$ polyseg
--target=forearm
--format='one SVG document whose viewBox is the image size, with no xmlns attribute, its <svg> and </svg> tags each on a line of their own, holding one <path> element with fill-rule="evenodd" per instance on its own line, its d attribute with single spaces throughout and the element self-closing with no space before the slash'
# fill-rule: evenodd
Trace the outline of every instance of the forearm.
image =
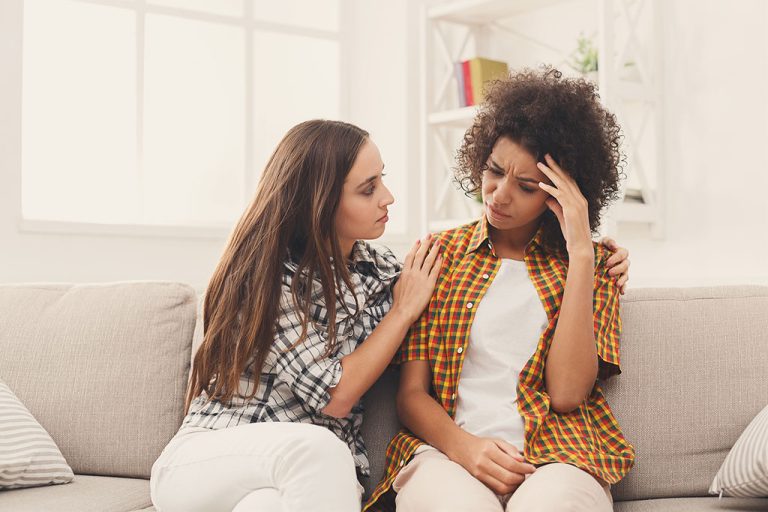
<svg viewBox="0 0 768 512">
<path fill-rule="evenodd" d="M 545 379 L 547 391 L 551 399 L 552 408 L 559 412 L 568 412 L 578 407 L 589 394 L 597 377 L 598 363 L 593 321 L 594 257 L 581 256 L 570 259 L 566 282 L 557 325 L 545 365 Z"/>
<path fill-rule="evenodd" d="M 398 415 L 402 424 L 417 436 L 445 454 L 454 461 L 453 453 L 462 441 L 463 436 L 467 435 L 465 431 L 458 427 L 446 411 L 432 396 L 421 390 L 411 390 L 398 393 L 397 404 Z"/>
<path fill-rule="evenodd" d="M 382 320 L 367 339 L 350 354 L 341 359 L 342 369 L 342 376 L 338 384 L 330 390 L 331 400 L 323 410 L 325 414 L 337 417 L 345 417 L 354 405 L 375 382 L 383 372 L 391 361 L 405 336 L 412 322 L 412 318 L 394 307 Z"/>
</svg>

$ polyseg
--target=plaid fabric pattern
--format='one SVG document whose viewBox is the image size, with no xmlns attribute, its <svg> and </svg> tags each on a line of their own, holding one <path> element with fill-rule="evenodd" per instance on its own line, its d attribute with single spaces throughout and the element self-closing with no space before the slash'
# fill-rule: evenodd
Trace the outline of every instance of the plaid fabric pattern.
<svg viewBox="0 0 768 512">
<path fill-rule="evenodd" d="M 318 280 L 313 281 L 313 297 L 310 312 L 312 322 L 308 326 L 308 338 L 300 345 L 294 346 L 301 333 L 300 317 L 294 307 L 290 289 L 298 265 L 288 260 L 284 265 L 282 280 L 282 292 L 274 342 L 260 376 L 255 376 L 248 368 L 240 377 L 240 393 L 245 396 L 258 382 L 256 395 L 248 400 L 238 397 L 226 404 L 216 400 L 208 402 L 205 392 L 194 400 L 180 430 L 195 428 L 221 429 L 254 422 L 304 422 L 326 427 L 348 445 L 361 474 L 369 475 L 369 464 L 365 447 L 360 433 L 363 411 L 362 403 L 358 402 L 347 417 L 338 419 L 321 413 L 330 400 L 329 389 L 338 384 L 342 373 L 341 359 L 350 353 L 367 338 L 390 309 L 392 304 L 391 287 L 402 266 L 390 251 L 381 252 L 364 242 L 358 240 L 353 248 L 352 261 L 349 266 L 353 290 L 346 289 L 335 305 L 337 335 L 340 342 L 337 350 L 325 358 L 328 310 L 322 300 L 322 288 Z"/>
<path fill-rule="evenodd" d="M 576 410 L 562 416 L 550 410 L 550 400 L 544 384 L 544 366 L 555 330 L 567 272 L 567 262 L 549 255 L 540 243 L 541 233 L 537 234 L 527 248 L 525 258 L 529 275 L 545 309 L 549 322 L 541 336 L 535 353 L 521 371 L 517 389 L 518 409 L 525 423 L 524 457 L 534 465 L 552 462 L 565 462 L 585 470 L 609 483 L 615 483 L 622 479 L 634 464 L 634 449 L 625 439 L 606 401 L 599 380 L 595 385 L 588 399 Z M 500 267 L 500 260 L 495 254 L 488 235 L 487 220 L 483 220 L 441 233 L 436 237 L 446 261 L 431 301 L 419 320 L 412 326 L 395 362 L 428 360 L 432 370 L 432 394 L 451 417 L 455 416 L 458 385 L 475 310 Z M 602 245 L 595 244 L 596 263 L 594 287 L 594 324 L 601 379 L 620 373 L 619 360 L 619 339 L 621 328 L 619 313 L 619 291 L 613 278 L 608 276 L 605 261 L 611 254 Z M 388 447 L 385 475 L 363 510 L 379 510 L 391 508 L 391 493 L 387 494 L 397 474 L 424 442 L 404 428 L 393 438 Z"/>
</svg>

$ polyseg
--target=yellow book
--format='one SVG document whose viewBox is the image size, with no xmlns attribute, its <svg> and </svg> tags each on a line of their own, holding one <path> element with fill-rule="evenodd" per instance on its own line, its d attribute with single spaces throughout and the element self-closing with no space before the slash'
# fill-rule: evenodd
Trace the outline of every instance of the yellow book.
<svg viewBox="0 0 768 512">
<path fill-rule="evenodd" d="M 484 88 L 486 83 L 491 80 L 504 77 L 508 72 L 508 67 L 507 63 L 484 58 L 477 57 L 469 60 L 473 104 L 478 104 L 482 102 L 484 98 Z"/>
</svg>

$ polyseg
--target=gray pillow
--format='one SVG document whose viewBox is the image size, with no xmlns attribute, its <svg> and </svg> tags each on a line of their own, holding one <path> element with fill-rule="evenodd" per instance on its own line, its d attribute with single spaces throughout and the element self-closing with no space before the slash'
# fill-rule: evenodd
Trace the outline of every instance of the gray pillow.
<svg viewBox="0 0 768 512">
<path fill-rule="evenodd" d="M 735 443 L 716 475 L 709 489 L 709 493 L 735 497 L 768 497 L 768 406 L 766 406 L 750 423 Z"/>
<path fill-rule="evenodd" d="M 8 489 L 66 483 L 71 482 L 75 476 L 54 441 L 5 383 L 0 380 L 0 489 Z"/>
</svg>

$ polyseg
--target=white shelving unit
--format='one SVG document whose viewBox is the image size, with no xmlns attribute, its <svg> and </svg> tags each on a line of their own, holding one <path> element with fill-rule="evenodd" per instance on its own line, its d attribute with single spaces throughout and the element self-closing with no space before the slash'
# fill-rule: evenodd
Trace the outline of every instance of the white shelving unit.
<svg viewBox="0 0 768 512">
<path fill-rule="evenodd" d="M 421 71 L 421 228 L 432 232 L 456 226 L 477 219 L 481 206 L 457 189 L 452 179 L 456 151 L 463 133 L 470 125 L 477 111 L 477 106 L 459 108 L 453 63 L 476 55 L 507 61 L 512 69 L 523 66 L 536 67 L 540 61 L 519 59 L 512 61 L 501 55 L 488 55 L 484 47 L 495 38 L 523 38 L 557 56 L 547 61 L 567 73 L 568 52 L 562 52 L 549 40 L 534 40 L 515 28 L 515 18 L 545 8 L 557 9 L 568 4 L 575 5 L 577 0 L 460 0 L 453 2 L 427 6 L 422 10 L 420 67 Z M 594 34 L 599 54 L 598 86 L 602 101 L 617 115 L 625 135 L 623 148 L 627 156 L 625 188 L 620 201 L 606 214 L 603 231 L 613 235 L 621 222 L 647 222 L 656 238 L 663 236 L 663 113 L 661 107 L 661 60 L 659 0 L 579 0 L 578 6 L 587 3 L 593 6 L 597 29 Z"/>
</svg>

